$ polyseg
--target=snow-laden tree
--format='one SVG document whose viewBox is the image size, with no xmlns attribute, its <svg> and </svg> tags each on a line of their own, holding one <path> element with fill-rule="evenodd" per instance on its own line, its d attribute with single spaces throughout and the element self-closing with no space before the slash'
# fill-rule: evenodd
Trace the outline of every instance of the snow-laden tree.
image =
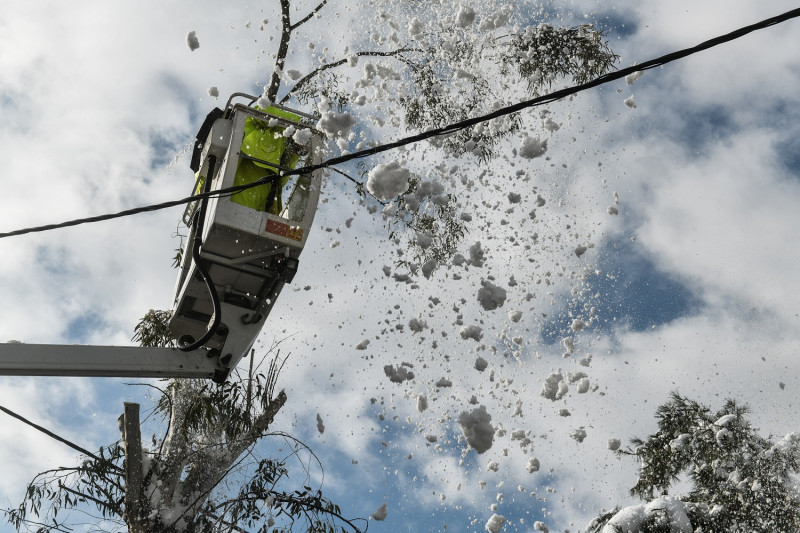
<svg viewBox="0 0 800 533">
<path fill-rule="evenodd" d="M 436 2 L 375 1 L 369 7 L 378 14 L 345 37 L 340 58 L 331 58 L 333 51 L 312 52 L 303 71 L 287 64 L 293 53 L 301 57 L 310 45 L 314 51 L 313 32 L 303 35 L 302 27 L 317 20 L 336 22 L 336 10 L 324 0 L 311 10 L 296 16 L 291 0 L 281 0 L 280 37 L 272 74 L 264 88 L 262 103 L 277 102 L 307 109 L 313 105 L 321 116 L 318 126 L 328 135 L 330 150 L 361 150 L 401 135 L 447 126 L 547 92 L 556 84 L 582 83 L 609 71 L 619 58 L 610 50 L 605 33 L 589 24 L 561 27 L 544 22 L 545 12 L 534 4 L 485 1 L 474 5 L 444 0 Z M 499 118 L 435 138 L 421 148 L 432 163 L 418 175 L 407 168 L 408 152 L 394 152 L 386 163 L 361 162 L 359 178 L 352 178 L 359 192 L 381 204 L 392 237 L 405 237 L 412 254 L 398 262 L 415 273 L 421 265 L 426 275 L 452 255 L 466 228 L 459 216 L 459 202 L 448 181 L 453 178 L 444 167 L 446 159 L 468 155 L 485 164 L 495 155 L 497 144 L 520 132 L 523 122 L 518 114 Z M 530 159 L 546 153 L 547 140 L 527 131 L 519 154 Z M 543 131 L 559 127 L 552 119 L 543 123 Z"/>
<path fill-rule="evenodd" d="M 671 399 L 657 409 L 658 431 L 646 439 L 633 438 L 631 447 L 617 451 L 622 456 L 633 456 L 641 462 L 638 479 L 630 492 L 647 503 L 614 510 L 601 515 L 588 526 L 587 533 L 692 533 L 707 532 L 788 533 L 800 530 L 800 489 L 796 476 L 800 471 L 800 434 L 791 433 L 781 438 L 763 438 L 746 418 L 748 409 L 729 399 L 720 410 L 715 412 L 703 405 L 673 393 Z M 691 487 L 687 494 L 671 495 L 669 490 L 680 479 L 687 479 Z"/>
</svg>

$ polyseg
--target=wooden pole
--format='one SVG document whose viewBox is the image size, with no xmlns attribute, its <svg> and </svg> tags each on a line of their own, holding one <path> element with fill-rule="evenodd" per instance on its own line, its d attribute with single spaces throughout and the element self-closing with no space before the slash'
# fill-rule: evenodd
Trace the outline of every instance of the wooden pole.
<svg viewBox="0 0 800 533">
<path fill-rule="evenodd" d="M 120 428 L 126 456 L 125 467 L 126 488 L 125 497 L 126 520 L 128 524 L 130 533 L 145 533 L 141 521 L 142 509 L 143 479 L 142 451 L 139 412 L 139 403 L 124 402 L 124 414 L 120 418 Z"/>
</svg>

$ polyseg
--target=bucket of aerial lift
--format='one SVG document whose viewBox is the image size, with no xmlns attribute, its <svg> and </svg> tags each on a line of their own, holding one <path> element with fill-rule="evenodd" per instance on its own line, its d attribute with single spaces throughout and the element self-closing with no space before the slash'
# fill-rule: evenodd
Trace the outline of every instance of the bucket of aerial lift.
<svg viewBox="0 0 800 533">
<path fill-rule="evenodd" d="M 246 164 L 252 176 L 254 171 L 268 177 L 267 190 L 268 204 L 259 209 L 234 195 L 215 196 L 209 199 L 204 213 L 199 257 L 213 284 L 220 302 L 221 324 L 205 346 L 210 356 L 218 357 L 223 368 L 232 369 L 249 351 L 262 328 L 284 285 L 293 279 L 317 209 L 321 185 L 321 169 L 312 173 L 288 176 L 282 173 L 321 162 L 322 134 L 313 127 L 314 117 L 278 105 L 263 109 L 241 104 L 232 105 L 230 98 L 224 112 L 218 109 L 210 114 L 200 131 L 191 166 L 197 173 L 196 193 L 203 189 L 206 180 L 211 180 L 210 191 L 216 191 L 242 184 L 242 169 Z M 173 314 L 168 326 L 179 343 L 187 343 L 203 337 L 209 329 L 215 310 L 211 296 L 188 247 L 182 260 L 174 297 Z M 293 150 L 290 156 L 268 161 L 252 150 L 245 138 L 255 127 L 259 128 L 268 143 L 272 135 L 286 151 Z M 203 215 L 198 202 L 187 207 L 184 220 L 190 227 L 188 246 L 192 245 L 198 225 L 194 218 Z M 295 160 L 288 166 L 281 165 L 287 160 Z"/>
</svg>

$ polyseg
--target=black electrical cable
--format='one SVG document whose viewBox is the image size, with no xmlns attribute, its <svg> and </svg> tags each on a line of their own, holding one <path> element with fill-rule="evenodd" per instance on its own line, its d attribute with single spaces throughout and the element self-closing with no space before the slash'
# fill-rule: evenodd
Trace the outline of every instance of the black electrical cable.
<svg viewBox="0 0 800 533">
<path fill-rule="evenodd" d="M 194 237 L 192 249 L 192 258 L 204 282 L 212 300 L 213 312 L 211 325 L 203 336 L 196 341 L 183 336 L 178 340 L 180 350 L 186 352 L 195 350 L 206 344 L 217 331 L 221 322 L 221 307 L 217 291 L 208 271 L 200 260 L 200 251 L 202 244 L 202 236 L 207 205 L 208 197 L 204 197 L 201 201 L 200 207 L 195 215 L 194 228 Z M 210 154 L 207 176 L 204 183 L 204 193 L 209 193 L 216 163 L 216 156 Z"/>
<path fill-rule="evenodd" d="M 85 455 L 94 459 L 99 462 L 107 465 L 111 468 L 118 471 L 123 472 L 124 470 L 120 467 L 107 459 L 102 458 L 80 446 L 64 438 L 29 420 L 5 407 L 0 406 L 0 411 L 1 411 L 15 418 L 54 439 Z"/>
<path fill-rule="evenodd" d="M 731 41 L 758 30 L 764 29 L 800 16 L 800 8 L 798 8 L 703 42 L 695 46 L 681 50 L 629 67 L 599 77 L 586 83 L 570 87 L 499 109 L 493 112 L 418 134 L 402 138 L 396 141 L 361 151 L 329 159 L 319 164 L 284 172 L 285 176 L 304 174 L 354 160 L 363 158 L 438 136 L 448 135 L 475 125 L 521 111 L 528 108 L 552 102 L 603 84 L 623 78 L 632 73 L 657 67 Z M 189 203 L 199 199 L 226 195 L 268 183 L 264 179 L 245 185 L 241 185 L 171 201 L 130 209 L 116 213 L 78 219 L 55 224 L 26 228 L 0 234 L 0 239 L 15 236 L 46 231 L 129 216 L 140 213 L 154 211 Z"/>
</svg>

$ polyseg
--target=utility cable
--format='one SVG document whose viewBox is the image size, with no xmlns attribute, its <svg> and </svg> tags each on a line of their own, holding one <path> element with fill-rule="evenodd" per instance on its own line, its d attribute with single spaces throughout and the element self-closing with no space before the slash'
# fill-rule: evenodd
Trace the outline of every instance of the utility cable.
<svg viewBox="0 0 800 533">
<path fill-rule="evenodd" d="M 122 468 L 107 459 L 102 458 L 80 446 L 52 432 L 41 426 L 30 421 L 18 414 L 0 405 L 0 410 L 9 415 L 34 428 L 39 431 L 56 440 L 63 443 L 77 451 L 100 462 L 105 464 L 120 472 L 125 472 Z"/>
<path fill-rule="evenodd" d="M 284 172 L 285 176 L 304 174 L 354 160 L 364 158 L 438 136 L 449 135 L 481 123 L 522 111 L 529 108 L 556 101 L 594 87 L 620 79 L 635 72 L 652 69 L 737 39 L 755 31 L 761 30 L 800 16 L 800 7 L 703 42 L 695 46 L 677 51 L 601 76 L 583 84 L 573 86 L 499 109 L 493 112 L 403 138 L 396 141 L 353 153 L 332 158 L 316 165 L 312 165 Z M 200 199 L 227 195 L 268 183 L 263 179 L 246 185 L 241 185 L 200 194 L 177 200 L 125 210 L 120 212 L 73 220 L 55 224 L 26 228 L 0 234 L 0 239 L 15 236 L 119 218 L 145 212 L 155 211 L 192 202 Z"/>
</svg>

